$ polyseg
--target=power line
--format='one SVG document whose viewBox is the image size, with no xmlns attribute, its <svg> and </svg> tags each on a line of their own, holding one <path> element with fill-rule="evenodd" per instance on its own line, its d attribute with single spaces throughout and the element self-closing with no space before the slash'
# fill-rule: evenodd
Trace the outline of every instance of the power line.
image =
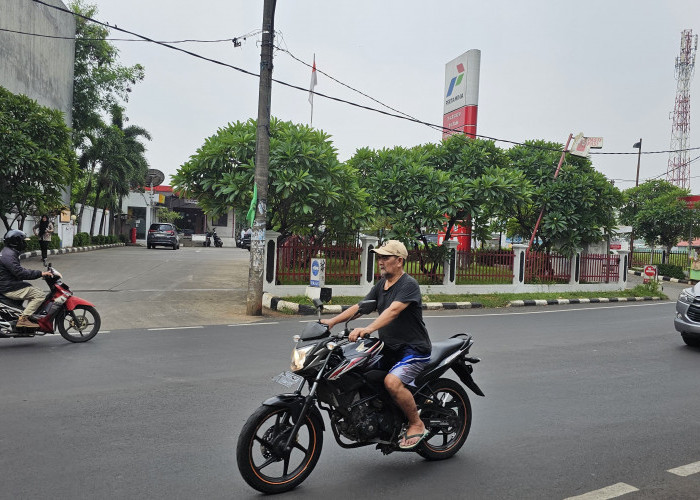
<svg viewBox="0 0 700 500">
<path fill-rule="evenodd" d="M 259 78 L 259 74 L 244 69 L 218 60 L 203 56 L 194 52 L 173 46 L 167 42 L 158 41 L 131 31 L 108 24 L 59 6 L 49 4 L 41 0 L 31 0 L 34 2 L 75 16 L 105 27 L 131 35 L 148 42 L 154 43 L 186 54 L 196 58 L 222 66 L 230 68 L 242 73 Z M 330 100 L 373 112 L 423 125 L 445 131 L 462 132 L 458 129 L 453 129 L 411 117 L 398 111 L 392 113 L 379 109 L 325 94 L 317 91 L 313 91 L 284 81 L 272 78 L 272 82 L 306 93 L 311 93 Z M 488 140 L 555 152 L 562 152 L 561 149 L 551 148 L 478 134 L 474 134 L 475 137 Z M 700 146 L 683 150 L 670 150 L 645 152 L 641 154 L 657 154 L 684 151 L 699 150 Z M 629 152 L 607 153 L 594 152 L 590 154 L 602 154 L 635 155 L 640 152 Z"/>
<path fill-rule="evenodd" d="M 150 40 L 129 38 L 81 38 L 79 39 L 74 36 L 63 36 L 26 32 L 4 28 L 0 28 L 0 32 L 5 32 L 42 38 L 56 39 L 75 40 L 76 42 L 93 41 L 108 41 L 131 42 L 145 42 L 150 43 Z M 219 43 L 226 42 L 235 44 L 240 41 L 244 40 L 248 37 L 257 35 L 262 30 L 257 30 L 257 32 L 252 32 L 248 34 L 232 38 L 205 40 L 206 39 L 191 39 L 168 41 L 159 41 L 159 42 L 168 44 L 191 43 Z"/>
<path fill-rule="evenodd" d="M 391 110 L 407 117 L 413 120 L 416 120 L 416 118 L 408 114 L 394 108 L 380 101 L 357 89 L 337 79 L 325 72 L 320 70 L 317 65 L 316 69 L 317 73 L 321 74 L 341 85 Z M 287 54 L 293 59 L 310 68 L 313 68 L 313 66 L 302 60 L 297 57 L 288 50 L 275 45 L 278 50 Z M 439 131 L 443 131 L 443 127 L 439 127 L 435 125 L 428 125 L 432 128 Z"/>
</svg>

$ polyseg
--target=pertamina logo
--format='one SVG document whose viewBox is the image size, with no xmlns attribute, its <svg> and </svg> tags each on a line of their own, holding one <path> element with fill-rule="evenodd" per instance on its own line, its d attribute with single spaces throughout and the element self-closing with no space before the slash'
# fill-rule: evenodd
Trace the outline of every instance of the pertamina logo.
<svg viewBox="0 0 700 500">
<path fill-rule="evenodd" d="M 454 77 L 451 79 L 446 97 L 450 97 L 455 87 L 460 85 L 462 81 L 464 74 L 465 69 L 463 63 L 457 64 L 458 76 Z"/>
</svg>

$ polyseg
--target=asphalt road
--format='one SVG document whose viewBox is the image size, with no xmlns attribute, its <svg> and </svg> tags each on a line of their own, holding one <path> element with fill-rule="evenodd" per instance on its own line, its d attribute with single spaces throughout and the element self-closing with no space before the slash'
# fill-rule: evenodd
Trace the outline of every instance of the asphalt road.
<svg viewBox="0 0 700 500">
<path fill-rule="evenodd" d="M 471 352 L 484 360 L 475 368 L 475 377 L 487 398 L 472 397 L 473 425 L 465 446 L 452 460 L 432 464 L 411 453 L 384 455 L 370 448 L 343 451 L 327 432 L 319 464 L 307 481 L 284 498 L 379 498 L 562 499 L 605 488 L 607 492 L 636 488 L 624 498 L 696 499 L 700 491 L 700 473 L 681 476 L 666 471 L 700 461 L 700 405 L 697 382 L 700 371 L 700 350 L 686 347 L 672 327 L 673 302 L 640 303 L 425 313 L 432 339 L 440 340 L 467 328 L 477 340 Z M 31 339 L 10 339 L 0 342 L 0 412 L 3 426 L 0 436 L 0 495 L 4 498 L 61 498 L 234 499 L 259 497 L 239 477 L 235 463 L 235 443 L 246 417 L 267 397 L 286 390 L 269 379 L 288 367 L 292 335 L 301 329 L 300 318 L 268 318 L 256 323 L 163 330 L 127 329 L 101 334 L 87 344 L 73 345 L 56 336 Z"/>
<path fill-rule="evenodd" d="M 139 246 L 127 246 L 80 253 L 53 255 L 48 259 L 62 275 L 75 294 L 94 303 L 101 316 L 103 330 L 221 324 L 258 320 L 245 316 L 249 261 L 250 255 L 247 250 L 232 248 L 181 247 L 178 251 L 160 247 L 151 250 Z M 42 264 L 38 257 L 21 261 L 24 267 L 40 269 Z M 36 287 L 46 287 L 39 281 L 34 281 Z"/>
</svg>

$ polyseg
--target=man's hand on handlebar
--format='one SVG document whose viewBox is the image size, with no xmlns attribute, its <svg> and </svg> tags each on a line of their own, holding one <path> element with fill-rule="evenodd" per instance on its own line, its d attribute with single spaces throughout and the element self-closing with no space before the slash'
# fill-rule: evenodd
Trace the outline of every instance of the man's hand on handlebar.
<svg viewBox="0 0 700 500">
<path fill-rule="evenodd" d="M 367 337 L 373 332 L 367 328 L 355 328 L 349 335 L 348 337 L 349 341 L 354 342 L 358 340 L 360 338 Z"/>
<path fill-rule="evenodd" d="M 41 276 L 44 277 L 50 277 L 54 276 L 54 273 L 50 271 L 43 271 Z"/>
</svg>

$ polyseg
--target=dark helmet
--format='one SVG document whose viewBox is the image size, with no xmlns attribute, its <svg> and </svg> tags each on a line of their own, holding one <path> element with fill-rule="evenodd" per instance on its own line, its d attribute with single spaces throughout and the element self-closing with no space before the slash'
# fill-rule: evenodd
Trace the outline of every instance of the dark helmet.
<svg viewBox="0 0 700 500">
<path fill-rule="evenodd" d="M 16 250 L 22 253 L 27 247 L 27 236 L 24 232 L 19 230 L 13 229 L 6 233 L 4 237 L 4 245 L 8 247 Z"/>
</svg>

